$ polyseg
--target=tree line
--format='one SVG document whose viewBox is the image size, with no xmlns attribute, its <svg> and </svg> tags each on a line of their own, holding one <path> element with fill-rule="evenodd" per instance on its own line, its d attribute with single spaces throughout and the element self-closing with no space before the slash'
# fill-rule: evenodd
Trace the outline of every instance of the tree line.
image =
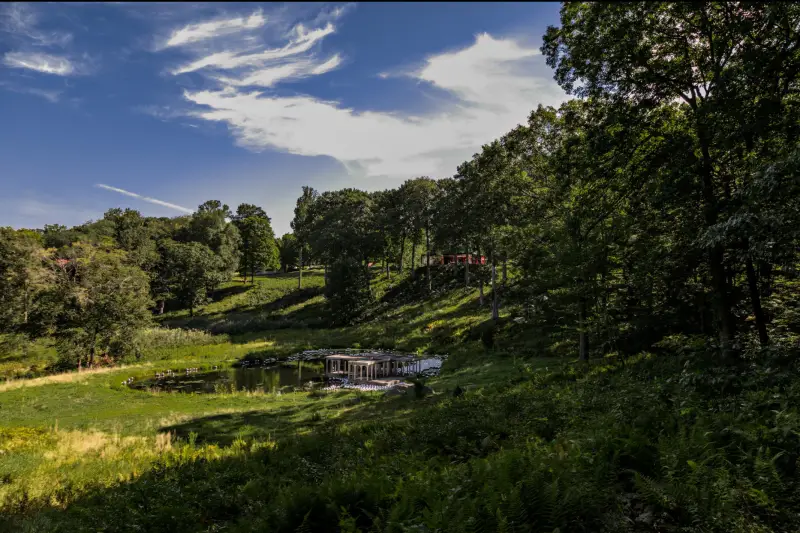
<svg viewBox="0 0 800 533">
<path fill-rule="evenodd" d="M 257 270 L 278 268 L 278 251 L 270 219 L 261 207 L 242 203 L 234 213 L 218 200 L 204 202 L 193 215 L 171 218 L 143 217 L 137 210 L 110 208 L 100 220 L 69 229 L 60 225 L 48 225 L 36 230 L 0 228 L 0 332 L 31 337 L 53 336 L 63 362 L 79 366 L 96 364 L 97 358 L 113 359 L 136 351 L 135 333 L 151 323 L 153 314 L 162 314 L 168 301 L 189 309 L 191 315 L 197 306 L 206 303 L 211 292 L 238 273 L 246 280 L 253 280 Z"/>
<path fill-rule="evenodd" d="M 790 3 L 565 3 L 559 26 L 548 28 L 541 50 L 562 89 L 574 97 L 557 108 L 538 106 L 524 123 L 487 144 L 447 179 L 411 178 L 397 188 L 370 193 L 351 188 L 321 192 L 305 186 L 297 199 L 291 233 L 274 240 L 268 216 L 259 207 L 242 204 L 234 215 L 218 202 L 206 202 L 192 216 L 149 220 L 132 210 L 110 210 L 101 222 L 73 230 L 47 225 L 42 231 L 3 231 L 0 247 L 3 331 L 32 330 L 33 322 L 68 339 L 87 338 L 108 353 L 114 342 L 125 344 L 124 334 L 99 334 L 92 321 L 112 316 L 99 305 L 95 319 L 87 309 L 99 301 L 89 286 L 115 287 L 107 306 L 130 306 L 126 318 L 143 317 L 151 299 L 161 311 L 165 301 L 176 300 L 192 310 L 217 286 L 238 271 L 252 280 L 258 267 L 297 267 L 300 289 L 304 267 L 315 263 L 325 268 L 326 294 L 334 316 L 356 321 L 371 304 L 370 277 L 406 275 L 431 295 L 436 291 L 431 256 L 449 251 L 486 256 L 488 265 L 464 265 L 463 284 L 479 286 L 479 304 L 484 304 L 484 284 L 491 286 L 488 319 L 498 322 L 504 297 L 520 302 L 526 326 L 551 344 L 561 344 L 585 359 L 592 354 L 639 351 L 674 333 L 712 338 L 722 358 L 736 360 L 747 346 L 769 346 L 780 327 L 775 297 L 795 280 L 800 216 L 798 206 L 800 33 L 800 7 Z M 53 248 L 67 261 L 58 270 L 40 266 Z M 85 238 L 81 232 L 95 232 L 90 246 L 73 244 Z M 514 271 L 513 287 L 505 288 L 508 268 Z M 117 283 L 136 296 L 124 301 Z M 369 266 L 380 262 L 383 273 Z"/>
<path fill-rule="evenodd" d="M 584 360 L 589 354 L 642 349 L 672 333 L 712 336 L 723 358 L 737 359 L 745 345 L 769 346 L 776 313 L 763 304 L 796 275 L 798 232 L 797 188 L 798 81 L 800 70 L 800 7 L 790 3 L 724 3 L 564 3 L 560 27 L 549 27 L 541 49 L 560 86 L 575 97 L 557 108 L 538 106 L 523 124 L 484 146 L 449 179 L 411 179 L 395 189 L 373 193 L 349 189 L 319 193 L 306 187 L 295 208 L 293 245 L 345 278 L 356 280 L 350 290 L 356 301 L 368 301 L 368 288 L 358 270 L 376 259 L 417 276 L 416 264 L 403 263 L 410 245 L 414 259 L 420 246 L 428 257 L 434 251 L 463 251 L 489 257 L 489 279 L 492 286 L 491 319 L 499 319 L 498 265 L 514 264 L 521 274 L 514 287 L 524 303 L 529 326 L 568 342 Z M 431 291 L 430 261 L 425 261 L 427 288 Z M 465 283 L 469 285 L 470 266 L 465 267 Z"/>
</svg>

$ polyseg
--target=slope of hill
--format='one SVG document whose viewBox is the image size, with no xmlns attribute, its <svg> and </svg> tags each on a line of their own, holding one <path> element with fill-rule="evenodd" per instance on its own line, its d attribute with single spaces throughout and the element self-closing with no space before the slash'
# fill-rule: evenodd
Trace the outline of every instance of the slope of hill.
<svg viewBox="0 0 800 533">
<path fill-rule="evenodd" d="M 216 330 L 225 325 L 231 332 L 213 335 L 197 330 L 154 330 L 143 344 L 142 358 L 125 366 L 6 382 L 0 386 L 0 462 L 3 527 L 11 531 L 566 531 L 791 531 L 800 520 L 795 471 L 800 452 L 798 359 L 782 348 L 735 367 L 712 364 L 689 338 L 676 338 L 662 356 L 643 354 L 625 359 L 607 358 L 584 366 L 567 359 L 534 357 L 536 343 L 517 333 L 508 317 L 517 312 L 511 295 L 495 337 L 482 336 L 488 309 L 479 305 L 477 291 L 453 286 L 424 301 L 411 280 L 377 280 L 374 289 L 380 300 L 370 320 L 352 327 L 325 328 L 320 274 L 309 274 L 307 291 L 296 295 L 291 275 L 257 279 L 255 288 L 234 281 L 192 319 L 172 311 L 164 317 L 165 324 Z M 379 393 L 261 390 L 187 394 L 135 390 L 121 382 L 167 368 L 228 366 L 246 359 L 283 357 L 306 348 L 379 347 L 451 353 L 441 375 L 422 384 L 403 397 L 386 397 Z"/>
</svg>

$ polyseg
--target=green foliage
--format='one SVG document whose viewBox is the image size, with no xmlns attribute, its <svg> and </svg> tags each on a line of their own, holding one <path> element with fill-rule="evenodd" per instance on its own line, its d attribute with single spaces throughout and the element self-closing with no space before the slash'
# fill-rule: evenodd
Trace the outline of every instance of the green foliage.
<svg viewBox="0 0 800 533">
<path fill-rule="evenodd" d="M 168 286 L 170 291 L 178 300 L 189 308 L 192 315 L 196 306 L 205 303 L 208 291 L 218 285 L 222 280 L 219 275 L 222 270 L 219 257 L 206 246 L 197 242 L 166 244 L 163 253 L 164 268 L 168 274 Z"/>
<path fill-rule="evenodd" d="M 207 279 L 212 283 L 206 287 L 210 290 L 214 288 L 223 281 L 229 280 L 237 270 L 239 265 L 239 249 L 241 238 L 235 225 L 226 220 L 232 216 L 227 205 L 222 205 L 218 200 L 212 200 L 200 205 L 197 210 L 191 217 L 187 225 L 176 233 L 175 240 L 189 244 L 194 243 L 203 245 L 213 252 L 217 259 L 214 263 L 213 268 L 215 275 Z"/>
<path fill-rule="evenodd" d="M 275 270 L 278 266 L 278 249 L 269 218 L 261 208 L 250 204 L 241 204 L 238 208 L 233 220 L 234 225 L 238 228 L 241 239 L 239 267 L 240 272 L 246 279 L 248 272 L 254 278 L 256 270 Z"/>
<path fill-rule="evenodd" d="M 287 233 L 277 240 L 277 245 L 279 252 L 279 258 L 282 271 L 287 273 L 290 268 L 297 268 L 299 265 L 299 248 L 296 237 L 291 233 Z"/>
<path fill-rule="evenodd" d="M 0 228 L 0 333 L 14 333 L 32 329 L 31 318 L 42 312 L 42 308 L 45 304 L 40 297 L 52 282 L 54 274 L 53 264 L 49 252 L 43 249 L 41 243 L 42 239 L 36 234 L 22 230 L 16 231 L 10 228 Z"/>
<path fill-rule="evenodd" d="M 332 315 L 338 323 L 348 324 L 362 317 L 372 302 L 373 298 L 370 287 L 369 275 L 362 264 L 354 259 L 345 257 L 335 261 L 331 267 L 325 293 Z"/>
<path fill-rule="evenodd" d="M 116 208 L 108 210 L 103 217 L 113 224 L 115 240 L 119 248 L 127 252 L 128 259 L 134 264 L 149 272 L 158 260 L 155 242 L 151 239 L 151 229 L 147 226 L 146 221 L 137 210 Z"/>
<path fill-rule="evenodd" d="M 117 358 L 132 352 L 134 348 L 134 338 L 137 331 L 150 322 L 148 277 L 141 269 L 128 263 L 123 252 L 107 252 L 89 245 L 79 244 L 68 249 L 69 262 L 59 273 L 53 290 L 61 306 L 56 317 L 56 329 L 55 336 L 59 353 L 64 361 L 80 366 L 85 359 L 91 367 L 99 357 Z"/>
<path fill-rule="evenodd" d="M 327 191 L 317 196 L 309 209 L 308 241 L 313 255 L 329 265 L 345 257 L 360 261 L 365 261 L 376 253 L 380 248 L 379 236 L 372 222 L 372 212 L 374 205 L 372 199 L 367 193 L 354 189 L 343 189 L 336 191 Z"/>
</svg>

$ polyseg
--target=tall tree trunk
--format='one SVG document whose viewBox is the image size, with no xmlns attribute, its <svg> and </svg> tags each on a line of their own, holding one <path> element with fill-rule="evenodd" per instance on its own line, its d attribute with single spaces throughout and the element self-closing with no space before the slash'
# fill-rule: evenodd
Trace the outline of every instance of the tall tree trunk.
<svg viewBox="0 0 800 533">
<path fill-rule="evenodd" d="M 769 297 L 772 293 L 772 287 L 771 282 L 773 267 L 771 263 L 765 261 L 761 261 L 758 267 L 761 293 L 762 297 Z"/>
<path fill-rule="evenodd" d="M 761 297 L 758 285 L 758 280 L 752 260 L 749 256 L 746 261 L 746 271 L 751 301 L 760 343 L 763 347 L 769 345 L 769 338 L 764 315 L 761 304 Z"/>
<path fill-rule="evenodd" d="M 734 348 L 734 340 L 736 332 L 735 323 L 731 308 L 729 289 L 724 264 L 724 249 L 720 246 L 716 246 L 709 251 L 709 267 L 712 279 L 716 312 L 719 330 L 719 336 L 723 359 L 734 359 L 738 357 L 738 353 Z M 702 124 L 698 124 L 697 131 L 702 157 L 702 191 L 704 203 L 704 216 L 707 227 L 711 227 L 717 222 L 718 212 L 718 206 L 714 190 L 713 173 L 713 167 L 706 128 Z"/>
<path fill-rule="evenodd" d="M 465 260 L 465 288 L 469 288 L 470 275 L 469 268 L 470 259 L 469 246 L 467 246 L 467 250 Z"/>
<path fill-rule="evenodd" d="M 711 251 L 709 258 L 715 301 L 715 309 L 717 317 L 719 330 L 719 337 L 722 349 L 722 354 L 724 359 L 734 359 L 739 356 L 734 349 L 733 345 L 735 336 L 735 324 L 731 310 L 728 286 L 726 276 L 723 260 L 723 251 L 719 246 Z"/>
<path fill-rule="evenodd" d="M 94 364 L 95 353 L 96 349 L 96 332 L 92 332 L 91 342 L 88 367 L 92 368 Z"/>
<path fill-rule="evenodd" d="M 302 263 L 303 249 L 302 244 L 299 249 L 298 273 L 298 290 L 302 288 L 302 268 L 303 264 Z"/>
<path fill-rule="evenodd" d="M 484 304 L 484 285 L 482 273 L 480 267 L 478 271 L 479 279 L 479 305 L 482 307 Z M 480 263 L 481 252 L 479 248 L 477 252 L 478 254 L 479 261 Z"/>
<path fill-rule="evenodd" d="M 428 292 L 432 294 L 432 284 L 430 264 L 430 245 L 429 232 L 430 234 L 429 223 L 426 229 L 426 273 L 428 288 Z"/>
<path fill-rule="evenodd" d="M 27 278 L 24 283 L 24 307 L 23 320 L 23 324 L 28 324 L 29 308 L 29 286 Z"/>
<path fill-rule="evenodd" d="M 412 242 L 411 266 L 411 275 L 412 279 L 416 279 L 416 264 L 415 260 L 417 243 L 417 237 L 415 236 Z"/>
<path fill-rule="evenodd" d="M 401 243 L 399 259 L 398 263 L 399 267 L 398 270 L 401 277 L 404 271 L 403 268 L 404 261 L 405 241 L 405 230 L 401 234 Z"/>
<path fill-rule="evenodd" d="M 606 353 L 610 348 L 610 344 L 611 336 L 608 325 L 608 297 L 609 293 L 607 285 L 608 265 L 608 248 L 605 233 L 603 233 L 603 257 L 601 265 L 601 282 L 602 330 L 601 335 L 597 336 L 603 339 L 603 353 Z"/>
<path fill-rule="evenodd" d="M 498 294 L 496 280 L 496 261 L 494 252 L 491 253 L 492 258 L 491 259 L 492 263 L 491 268 L 491 276 L 492 298 L 492 320 L 499 320 L 499 307 Z"/>
<path fill-rule="evenodd" d="M 582 362 L 588 360 L 588 353 L 589 347 L 587 325 L 587 302 L 585 297 L 582 293 L 583 280 L 579 281 L 581 288 L 581 294 L 579 294 L 579 354 L 579 358 Z"/>
</svg>

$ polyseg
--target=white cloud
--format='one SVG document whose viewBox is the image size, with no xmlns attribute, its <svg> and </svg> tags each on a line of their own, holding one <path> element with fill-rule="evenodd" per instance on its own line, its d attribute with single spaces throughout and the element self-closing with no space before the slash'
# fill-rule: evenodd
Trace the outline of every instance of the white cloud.
<svg viewBox="0 0 800 533">
<path fill-rule="evenodd" d="M 225 19 L 220 19 L 208 21 L 200 23 L 190 24 L 174 31 L 172 33 L 163 45 L 163 48 L 186 46 L 186 45 L 220 37 L 247 30 L 251 30 L 259 28 L 265 24 L 266 19 L 260 9 L 249 16 Z"/>
<path fill-rule="evenodd" d="M 28 88 L 23 92 L 41 97 L 47 100 L 52 103 L 55 103 L 59 101 L 61 92 L 57 91 L 52 91 L 34 88 Z"/>
<path fill-rule="evenodd" d="M 115 192 L 147 202 L 159 205 L 189 214 L 193 213 L 195 211 L 175 204 L 144 196 L 122 189 L 103 184 L 96 184 L 96 187 Z"/>
<path fill-rule="evenodd" d="M 228 70 L 246 67 L 262 67 L 270 63 L 302 54 L 310 50 L 314 44 L 335 31 L 334 26 L 329 23 L 325 27 L 307 32 L 300 24 L 295 28 L 298 37 L 282 48 L 269 49 L 253 53 L 244 53 L 232 51 L 224 51 L 211 54 L 201 57 L 190 63 L 172 70 L 175 75 L 187 73 L 209 68 L 220 70 Z"/>
<path fill-rule="evenodd" d="M 510 39 L 498 39 L 482 33 L 469 47 L 429 57 L 420 69 L 405 75 L 447 91 L 460 102 L 443 106 L 436 112 L 420 117 L 399 113 L 360 111 L 309 96 L 279 96 L 263 92 L 242 90 L 240 86 L 255 85 L 269 87 L 303 73 L 309 75 L 326 70 L 325 65 L 335 67 L 341 59 L 336 56 L 311 68 L 307 57 L 249 72 L 241 77 L 216 78 L 223 85 L 221 90 L 185 91 L 184 98 L 202 108 L 191 113 L 195 118 L 226 123 L 240 145 L 256 150 L 270 148 L 301 155 L 333 157 L 345 164 L 349 170 L 358 169 L 368 175 L 407 176 L 427 174 L 433 176 L 452 175 L 457 164 L 469 157 L 485 143 L 502 135 L 525 120 L 527 116 L 538 104 L 558 105 L 567 97 L 553 80 L 537 50 Z"/>
<path fill-rule="evenodd" d="M 535 95 L 536 87 L 527 76 L 520 75 L 520 69 L 514 69 L 512 62 L 532 57 L 539 54 L 538 50 L 531 48 L 524 48 L 511 40 L 497 40 L 486 34 L 480 34 L 473 46 L 456 52 L 443 54 L 429 58 L 426 65 L 414 76 L 453 93 L 465 102 L 491 106 L 496 103 L 509 104 L 508 99 L 517 100 L 523 99 L 528 100 Z"/>
<path fill-rule="evenodd" d="M 37 46 L 66 46 L 72 39 L 72 34 L 60 31 L 43 31 L 37 28 L 39 18 L 37 13 L 32 6 L 21 3 L 9 3 L 0 15 L 0 25 L 5 31 L 30 43 Z"/>
<path fill-rule="evenodd" d="M 0 81 L 0 87 L 10 91 L 25 94 L 30 94 L 41 97 L 53 103 L 58 102 L 61 95 L 60 91 L 47 90 L 35 88 L 30 88 L 18 85 L 14 83 L 4 81 Z"/>
<path fill-rule="evenodd" d="M 74 64 L 68 59 L 64 57 L 49 54 L 33 52 L 7 52 L 4 56 L 3 62 L 8 66 L 14 68 L 22 68 L 36 71 L 42 73 L 63 76 L 69 76 L 77 72 Z"/>
<path fill-rule="evenodd" d="M 325 62 L 313 68 L 310 72 L 311 75 L 319 75 L 333 70 L 339 67 L 342 61 L 340 54 L 336 54 Z"/>
</svg>

